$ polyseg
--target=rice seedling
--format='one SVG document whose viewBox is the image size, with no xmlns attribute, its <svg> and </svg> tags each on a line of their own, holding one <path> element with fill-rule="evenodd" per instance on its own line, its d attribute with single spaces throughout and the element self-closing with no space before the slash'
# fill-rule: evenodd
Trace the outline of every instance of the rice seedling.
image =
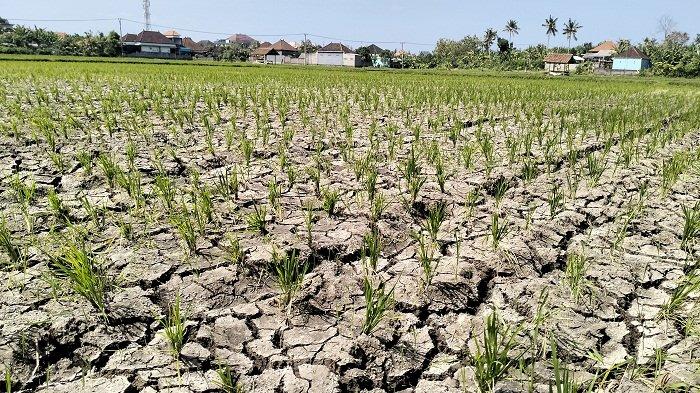
<svg viewBox="0 0 700 393">
<path fill-rule="evenodd" d="M 472 217 L 474 209 L 480 197 L 480 189 L 472 189 L 466 196 L 465 200 L 465 204 L 467 208 L 466 213 L 466 218 Z"/>
<path fill-rule="evenodd" d="M 448 172 L 446 171 L 444 163 L 442 158 L 438 157 L 435 162 L 436 180 L 442 193 L 445 193 L 445 187 L 446 181 L 449 176 Z"/>
<path fill-rule="evenodd" d="M 105 268 L 86 247 L 84 243 L 66 239 L 58 254 L 54 255 L 48 254 L 51 269 L 57 278 L 65 280 L 70 289 L 87 300 L 105 321 L 109 321 L 108 312 L 108 292 L 113 286 L 113 282 L 108 276 Z"/>
<path fill-rule="evenodd" d="M 18 266 L 22 264 L 25 258 L 25 254 L 21 247 L 17 244 L 17 240 L 13 237 L 11 232 L 7 225 L 5 217 L 0 217 L 0 247 L 9 258 L 9 265 L 14 266 Z M 4 264 L 0 263 L 0 267 Z"/>
<path fill-rule="evenodd" d="M 601 162 L 602 160 L 595 153 L 591 153 L 586 156 L 586 161 L 589 180 L 589 185 L 593 186 L 597 185 L 605 169 L 605 165 Z"/>
<path fill-rule="evenodd" d="M 434 256 L 434 243 L 424 237 L 422 233 L 418 233 L 413 235 L 413 236 L 417 243 L 417 257 L 422 270 L 422 274 L 421 278 L 423 290 L 427 291 L 437 273 L 437 269 L 441 259 Z"/>
<path fill-rule="evenodd" d="M 54 189 L 49 189 L 47 196 L 48 200 L 48 204 L 51 211 L 55 218 L 62 222 L 69 222 L 69 213 L 68 209 L 64 204 L 60 196 L 56 193 Z"/>
<path fill-rule="evenodd" d="M 281 293 L 279 303 L 282 307 L 287 309 L 288 315 L 291 311 L 291 307 L 295 296 L 300 289 L 303 283 L 304 277 L 308 271 L 309 267 L 308 262 L 301 262 L 298 257 L 296 250 L 289 253 L 285 253 L 282 255 L 273 255 L 273 260 L 270 266 L 273 275 L 277 286 Z"/>
<path fill-rule="evenodd" d="M 136 145 L 133 140 L 129 140 L 125 146 L 125 153 L 127 158 L 128 168 L 132 171 L 136 171 L 136 166 L 135 161 L 138 155 L 138 149 Z"/>
<path fill-rule="evenodd" d="M 395 287 L 387 291 L 384 283 L 380 283 L 376 287 L 372 282 L 368 276 L 364 276 L 363 290 L 365 301 L 365 315 L 361 330 L 365 334 L 371 334 L 378 326 L 384 318 L 387 311 L 390 311 L 394 305 L 393 295 Z"/>
<path fill-rule="evenodd" d="M 267 234 L 267 208 L 265 205 L 259 206 L 257 204 L 253 204 L 254 211 L 248 214 L 246 218 L 247 223 L 250 228 L 259 232 L 262 234 Z"/>
<path fill-rule="evenodd" d="M 314 190 L 317 196 L 318 194 L 319 196 L 320 192 L 321 172 L 319 167 L 317 166 L 310 166 L 312 167 L 307 167 L 306 171 L 309 178 L 312 182 L 314 186 Z"/>
<path fill-rule="evenodd" d="M 504 219 L 502 220 L 498 214 L 499 213 L 493 213 L 491 217 L 491 224 L 490 228 L 491 232 L 492 246 L 495 251 L 499 248 L 500 243 L 510 231 L 510 225 L 508 221 Z"/>
<path fill-rule="evenodd" d="M 92 154 L 86 151 L 81 151 L 76 154 L 75 158 L 79 162 L 85 173 L 89 175 L 92 173 L 93 163 L 93 159 Z"/>
<path fill-rule="evenodd" d="M 588 267 L 588 258 L 583 253 L 573 252 L 567 255 L 567 260 L 565 274 L 566 281 L 573 299 L 577 302 L 579 301 L 584 290 L 588 285 L 586 277 Z"/>
<path fill-rule="evenodd" d="M 240 240 L 236 234 L 231 233 L 227 233 L 225 239 L 226 237 L 226 243 L 224 247 L 229 261 L 233 264 L 238 264 L 244 261 L 245 254 L 241 247 Z"/>
<path fill-rule="evenodd" d="M 305 211 L 304 220 L 306 232 L 307 244 L 308 248 L 312 248 L 313 240 L 313 227 L 316 217 L 314 211 L 315 207 L 313 203 L 309 201 L 307 201 L 304 211 Z"/>
<path fill-rule="evenodd" d="M 171 180 L 167 175 L 163 173 L 159 173 L 156 177 L 154 183 L 154 188 L 157 195 L 160 199 L 167 210 L 171 210 L 173 208 L 176 191 L 174 186 Z"/>
<path fill-rule="evenodd" d="M 575 381 L 573 373 L 568 369 L 562 365 L 558 355 L 558 347 L 555 339 L 551 337 L 551 361 L 554 374 L 554 387 L 551 380 L 549 384 L 549 391 L 559 393 L 575 393 L 579 392 L 580 388 L 579 384 Z"/>
<path fill-rule="evenodd" d="M 213 221 L 213 202 L 211 193 L 207 187 L 203 186 L 198 189 L 191 192 L 191 196 L 193 204 L 193 212 L 197 222 L 199 230 L 201 234 L 205 233 L 207 224 Z"/>
<path fill-rule="evenodd" d="M 184 203 L 183 203 L 180 209 L 172 213 L 169 217 L 170 222 L 175 228 L 182 239 L 189 252 L 195 254 L 197 251 L 197 240 L 198 236 L 195 227 L 195 219 L 192 212 L 187 207 Z"/>
<path fill-rule="evenodd" d="M 18 174 L 14 174 L 10 179 L 10 186 L 15 193 L 15 198 L 18 203 L 20 203 L 23 208 L 26 209 L 30 206 L 35 199 L 36 195 L 36 183 L 33 181 L 25 182 L 21 180 Z"/>
<path fill-rule="evenodd" d="M 163 329 L 163 334 L 168 344 L 169 351 L 174 358 L 178 359 L 183 346 L 184 346 L 187 332 L 186 323 L 186 317 L 184 312 L 182 309 L 180 294 L 177 294 L 174 301 L 169 305 L 165 317 L 160 319 L 160 324 Z"/>
<path fill-rule="evenodd" d="M 500 206 L 502 200 L 508 190 L 510 189 L 511 185 L 509 181 L 502 177 L 495 182 L 493 190 L 494 197 L 496 202 L 496 206 Z"/>
<path fill-rule="evenodd" d="M 378 173 L 376 167 L 372 166 L 367 167 L 364 173 L 364 181 L 365 191 L 367 192 L 368 200 L 371 201 L 374 199 L 377 189 Z"/>
<path fill-rule="evenodd" d="M 336 210 L 336 206 L 339 200 L 339 195 L 338 191 L 329 189 L 325 189 L 321 192 L 323 200 L 322 204 L 323 210 L 327 213 L 329 217 L 335 216 L 337 212 Z"/>
<path fill-rule="evenodd" d="M 63 156 L 60 152 L 50 151 L 47 152 L 47 153 L 55 168 L 58 173 L 65 173 L 66 171 L 66 165 L 65 160 Z"/>
<path fill-rule="evenodd" d="M 101 168 L 110 188 L 113 188 L 115 184 L 115 180 L 117 175 L 121 170 L 115 161 L 113 155 L 103 153 L 98 156 L 98 166 Z"/>
<path fill-rule="evenodd" d="M 564 197 L 563 193 L 558 185 L 553 185 L 549 195 L 548 202 L 550 210 L 550 218 L 554 218 L 558 212 L 560 212 L 563 207 L 564 203 Z"/>
<path fill-rule="evenodd" d="M 694 243 L 700 236 L 700 202 L 697 202 L 692 208 L 684 205 L 682 207 L 684 222 L 683 230 L 681 240 L 681 249 L 688 251 L 692 250 Z"/>
<path fill-rule="evenodd" d="M 368 265 L 372 271 L 376 270 L 378 260 L 380 256 L 381 252 L 382 244 L 382 240 L 381 236 L 379 232 L 375 227 L 370 232 L 364 235 L 363 240 L 363 246 L 361 250 L 362 256 L 362 260 L 368 259 Z"/>
<path fill-rule="evenodd" d="M 237 381 L 238 379 L 232 370 L 229 366 L 220 366 L 216 371 L 218 379 L 216 382 L 217 386 L 225 393 L 244 393 L 247 391 L 243 385 Z"/>
<path fill-rule="evenodd" d="M 444 221 L 446 217 L 446 204 L 444 201 L 440 201 L 428 208 L 428 215 L 424 226 L 426 230 L 430 235 L 430 237 L 433 242 L 437 240 L 437 236 Z"/>
<path fill-rule="evenodd" d="M 244 159 L 245 165 L 249 172 L 253 154 L 254 148 L 253 141 L 249 139 L 244 135 L 243 136 L 240 143 L 240 147 L 241 153 Z"/>
<path fill-rule="evenodd" d="M 671 158 L 664 160 L 661 166 L 661 172 L 662 182 L 661 186 L 662 194 L 666 195 L 676 183 L 680 176 L 688 165 L 688 156 L 682 152 L 676 152 Z"/>
<path fill-rule="evenodd" d="M 238 199 L 238 195 L 240 186 L 239 181 L 237 168 L 235 166 L 232 168 L 227 168 L 222 172 L 218 172 L 217 178 L 216 189 L 219 195 L 223 197 L 228 197 L 233 195 L 234 199 Z"/>
<path fill-rule="evenodd" d="M 412 145 L 409 155 L 404 162 L 401 170 L 407 186 L 407 189 L 411 197 L 411 204 L 415 203 L 422 188 L 426 181 L 426 178 L 421 174 L 422 170 L 421 166 L 419 163 L 419 158 L 416 154 L 414 146 Z"/>
<path fill-rule="evenodd" d="M 690 296 L 694 293 L 700 291 L 700 276 L 695 269 L 687 275 L 683 277 L 677 287 L 671 294 L 670 298 L 662 305 L 658 315 L 658 317 L 667 319 L 675 317 L 685 304 Z"/>
<path fill-rule="evenodd" d="M 534 179 L 538 174 L 538 169 L 537 165 L 533 160 L 529 159 L 527 159 L 523 165 L 521 173 L 522 173 L 522 178 L 526 181 L 530 181 Z"/>
<path fill-rule="evenodd" d="M 5 365 L 4 374 L 5 388 L 5 392 L 7 393 L 11 393 L 13 384 L 12 381 L 12 370 L 10 366 Z"/>
<path fill-rule="evenodd" d="M 482 335 L 475 340 L 475 352 L 468 351 L 467 355 L 470 362 L 474 369 L 474 378 L 478 389 L 482 392 L 492 392 L 497 382 L 504 378 L 510 368 L 517 364 L 518 360 L 522 357 L 523 353 L 517 354 L 512 353 L 516 346 L 516 337 L 520 330 L 520 327 L 513 328 L 503 323 L 498 315 L 495 311 L 486 317 L 483 329 Z"/>
</svg>

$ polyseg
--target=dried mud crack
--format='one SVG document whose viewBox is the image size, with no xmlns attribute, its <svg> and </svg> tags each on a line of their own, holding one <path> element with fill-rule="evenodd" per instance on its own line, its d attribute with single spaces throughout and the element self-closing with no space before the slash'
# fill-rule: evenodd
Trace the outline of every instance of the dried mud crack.
<svg viewBox="0 0 700 393">
<path fill-rule="evenodd" d="M 237 391 L 227 381 L 249 392 L 408 392 L 549 391 L 559 363 L 583 392 L 697 391 L 700 380 L 700 98 L 695 88 L 663 81 L 556 79 L 434 74 L 348 72 L 340 70 L 206 67 L 130 64 L 39 64 L 13 61 L 0 68 L 0 368 L 14 392 L 196 392 Z M 486 350 L 504 351 L 501 360 L 484 355 Z"/>
</svg>

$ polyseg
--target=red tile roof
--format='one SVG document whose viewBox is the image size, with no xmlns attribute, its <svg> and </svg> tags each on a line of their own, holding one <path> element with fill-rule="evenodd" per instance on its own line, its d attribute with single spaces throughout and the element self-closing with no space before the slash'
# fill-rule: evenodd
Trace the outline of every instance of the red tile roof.
<svg viewBox="0 0 700 393">
<path fill-rule="evenodd" d="M 608 51 L 614 51 L 618 48 L 617 47 L 615 43 L 611 41 L 604 41 L 604 42 L 588 51 L 589 53 L 593 52 Z"/>
<path fill-rule="evenodd" d="M 196 42 L 189 37 L 184 37 L 182 41 L 182 45 L 194 51 L 204 51 L 206 46 L 200 43 Z"/>
<path fill-rule="evenodd" d="M 134 42 L 137 40 L 137 36 L 135 34 L 127 33 L 120 39 L 124 42 Z"/>
<path fill-rule="evenodd" d="M 253 56 L 259 56 L 274 55 L 278 55 L 278 53 L 274 48 L 270 47 L 259 47 L 251 52 L 252 57 Z"/>
<path fill-rule="evenodd" d="M 650 59 L 647 55 L 636 47 L 634 46 L 633 46 L 621 53 L 614 57 L 618 58 L 639 59 Z"/>
<path fill-rule="evenodd" d="M 354 53 L 352 50 L 341 43 L 329 43 L 329 44 L 318 50 L 318 52 L 331 52 L 350 53 Z"/>
<path fill-rule="evenodd" d="M 574 56 L 573 54 L 568 54 L 552 53 L 545 56 L 544 61 L 545 63 L 566 64 L 571 64 L 575 63 Z"/>
<path fill-rule="evenodd" d="M 249 36 L 245 34 L 239 34 L 241 33 L 237 34 L 234 34 L 227 38 L 227 41 L 234 43 L 249 44 L 256 42 L 256 40 Z"/>
<path fill-rule="evenodd" d="M 284 40 L 280 40 L 270 46 L 277 51 L 289 51 L 298 52 L 298 50 L 292 46 L 287 42 Z"/>
<path fill-rule="evenodd" d="M 131 34 L 126 34 L 123 38 L 122 36 L 122 41 L 127 42 L 136 42 L 150 44 L 174 45 L 174 43 L 164 35 L 157 31 L 143 31 L 137 35 Z"/>
</svg>

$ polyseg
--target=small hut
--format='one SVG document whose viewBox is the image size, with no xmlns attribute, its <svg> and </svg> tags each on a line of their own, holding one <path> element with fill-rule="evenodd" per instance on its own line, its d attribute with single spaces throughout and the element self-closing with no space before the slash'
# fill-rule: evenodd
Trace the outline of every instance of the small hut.
<svg viewBox="0 0 700 393">
<path fill-rule="evenodd" d="M 545 67 L 545 71 L 552 75 L 561 75 L 568 74 L 576 69 L 583 59 L 571 54 L 552 53 L 547 55 L 544 59 Z"/>
</svg>

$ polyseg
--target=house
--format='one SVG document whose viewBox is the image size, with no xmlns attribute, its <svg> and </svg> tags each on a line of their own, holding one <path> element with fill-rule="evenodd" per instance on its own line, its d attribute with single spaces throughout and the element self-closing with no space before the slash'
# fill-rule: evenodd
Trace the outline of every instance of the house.
<svg viewBox="0 0 700 393">
<path fill-rule="evenodd" d="M 275 56 L 272 62 L 273 64 L 292 63 L 299 63 L 300 51 L 284 40 L 281 39 L 273 44 L 266 42 L 262 43 L 255 51 L 255 57 L 251 52 L 251 60 L 255 62 L 260 61 L 261 56 L 269 57 L 267 56 Z M 275 54 L 270 51 L 266 52 L 261 49 L 270 49 L 274 50 Z"/>
<path fill-rule="evenodd" d="M 183 45 L 183 40 L 178 32 L 174 30 L 171 30 L 164 32 L 163 35 L 177 45 Z"/>
<path fill-rule="evenodd" d="M 594 64 L 593 69 L 605 69 L 609 70 L 612 66 L 612 59 L 617 51 L 617 47 L 615 43 L 611 41 L 606 41 L 593 48 L 586 53 L 585 53 L 583 57 L 585 61 L 591 62 Z"/>
<path fill-rule="evenodd" d="M 386 68 L 390 67 L 391 57 L 387 55 L 388 51 L 381 48 L 374 44 L 372 44 L 366 47 L 369 53 L 372 67 L 382 68 Z"/>
<path fill-rule="evenodd" d="M 192 38 L 188 37 L 184 37 L 182 40 L 182 45 L 187 48 L 191 51 L 193 55 L 197 55 L 202 56 L 207 54 L 211 49 L 214 45 L 209 41 L 203 41 L 195 42 Z"/>
<path fill-rule="evenodd" d="M 274 49 L 278 52 L 280 56 L 283 56 L 293 58 L 299 57 L 300 51 L 296 48 L 281 38 L 280 40 L 269 46 Z"/>
<path fill-rule="evenodd" d="M 651 60 L 644 52 L 633 46 L 628 49 L 616 55 L 613 60 L 612 70 L 616 73 L 638 73 L 644 70 L 651 68 Z"/>
<path fill-rule="evenodd" d="M 259 63 L 268 64 L 275 64 L 282 63 L 283 60 L 279 53 L 275 49 L 270 46 L 265 47 L 259 47 L 252 51 L 250 57 L 251 61 Z"/>
<path fill-rule="evenodd" d="M 234 34 L 222 41 L 225 44 L 239 44 L 247 47 L 256 45 L 258 41 L 249 36 L 245 34 L 237 33 L 239 34 Z"/>
<path fill-rule="evenodd" d="M 310 61 L 311 64 L 334 66 L 360 67 L 362 64 L 361 58 L 351 49 L 341 43 L 329 43 L 329 44 L 319 49 L 315 54 L 315 61 Z"/>
<path fill-rule="evenodd" d="M 191 58 L 191 53 L 188 49 L 181 45 L 176 44 L 174 41 L 158 31 L 143 31 L 138 34 L 126 34 L 121 39 L 123 53 L 128 56 L 139 57 L 168 58 Z"/>
<path fill-rule="evenodd" d="M 570 54 L 552 53 L 544 57 L 545 69 L 549 74 L 556 75 L 568 74 L 572 71 L 574 71 L 583 60 L 583 58 Z"/>
</svg>

